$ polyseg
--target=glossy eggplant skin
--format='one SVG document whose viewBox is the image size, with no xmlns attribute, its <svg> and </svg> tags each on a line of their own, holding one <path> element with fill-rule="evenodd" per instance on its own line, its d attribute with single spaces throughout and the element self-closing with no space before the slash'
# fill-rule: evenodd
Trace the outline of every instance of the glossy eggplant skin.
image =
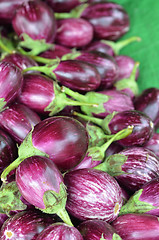
<svg viewBox="0 0 159 240">
<path fill-rule="evenodd" d="M 45 0 L 48 5 L 56 12 L 68 12 L 80 4 L 80 1 L 78 0 Z"/>
<path fill-rule="evenodd" d="M 133 110 L 128 110 L 126 111 L 125 111 L 117 113 L 109 123 L 108 126 L 112 134 L 114 134 L 123 129 L 128 127 L 129 126 L 133 126 L 133 132 L 127 137 L 123 139 L 118 141 L 121 145 L 125 147 L 138 146 L 142 146 L 150 139 L 153 134 L 154 128 L 154 126 L 150 118 L 145 114 L 139 111 Z"/>
<path fill-rule="evenodd" d="M 5 167 L 6 167 L 14 160 L 16 159 L 17 155 L 17 147 L 15 143 L 11 137 L 4 131 L 1 128 L 0 131 L 0 172 L 1 174 Z"/>
<path fill-rule="evenodd" d="M 88 44 L 92 41 L 94 30 L 93 32 L 93 27 L 87 20 L 80 18 L 67 18 L 69 19 L 65 19 L 57 20 L 57 32 L 55 40 L 57 44 L 63 45 L 67 47 L 82 47 Z"/>
<path fill-rule="evenodd" d="M 81 161 L 85 154 L 87 150 L 88 146 L 88 136 L 85 127 L 78 121 L 70 117 L 51 117 L 42 121 L 38 124 L 35 127 L 32 134 L 32 142 L 34 147 L 47 154 L 48 154 L 50 159 L 57 165 L 59 169 L 63 171 L 68 170 L 77 165 Z"/>
<path fill-rule="evenodd" d="M 49 225 L 55 222 L 55 220 L 54 218 L 35 210 L 34 211 L 28 210 L 29 211 L 25 211 L 18 213 L 12 217 L 11 217 L 3 224 L 0 235 L 1 239 L 0 237 L 1 240 L 6 240 L 10 239 L 15 240 L 35 240 L 41 231 Z"/>
<path fill-rule="evenodd" d="M 99 86 L 101 82 L 101 78 L 98 72 L 95 68 L 95 67 L 88 63 L 82 62 L 84 61 L 74 60 L 67 60 L 65 61 L 61 61 L 57 68 L 54 71 L 55 74 L 58 81 L 63 85 L 73 90 L 78 91 L 82 91 L 84 92 L 96 90 Z"/>
<path fill-rule="evenodd" d="M 121 207 L 122 203 L 122 196 L 121 189 L 115 179 L 105 172 L 98 170 L 89 168 L 87 169 L 82 169 L 71 171 L 65 174 L 64 178 L 64 182 L 67 188 L 68 196 L 66 206 L 66 208 L 71 215 L 81 220 L 88 220 L 97 219 L 104 220 L 109 222 L 117 217 Z"/>
<path fill-rule="evenodd" d="M 52 59 L 60 58 L 64 55 L 70 53 L 71 53 L 71 49 L 68 48 L 57 44 L 54 44 L 54 48 L 52 50 L 52 48 L 40 54 L 41 57 Z"/>
<path fill-rule="evenodd" d="M 86 220 L 88 221 L 83 221 L 78 227 L 78 229 L 81 233 L 84 239 L 87 240 L 99 240 L 103 237 L 104 239 L 111 240 L 113 239 L 113 234 L 116 233 L 115 229 L 108 223 L 104 221 L 100 220 Z"/>
<path fill-rule="evenodd" d="M 156 129 L 159 125 L 159 89 L 155 88 L 148 88 L 142 92 L 140 96 L 136 97 L 135 102 L 134 100 L 134 105 L 136 110 L 144 112 L 145 114 L 151 118 L 154 124 Z"/>
<path fill-rule="evenodd" d="M 85 51 L 89 52 L 94 51 L 100 52 L 111 56 L 114 57 L 115 55 L 115 54 L 112 47 L 106 44 L 101 42 L 102 41 L 94 41 L 92 42 L 85 47 L 84 50 Z"/>
<path fill-rule="evenodd" d="M 22 104 L 18 103 L 13 103 L 15 104 L 9 105 L 11 106 L 0 113 L 0 127 L 3 129 L 12 136 L 12 137 L 17 143 L 21 143 L 32 128 L 34 126 L 40 122 L 41 120 L 37 113 L 32 110 L 26 106 Z"/>
<path fill-rule="evenodd" d="M 116 232 L 120 235 L 123 240 L 158 240 L 159 238 L 159 222 L 157 217 L 151 215 L 143 214 L 124 214 L 126 215 L 119 216 L 111 225 L 115 228 Z"/>
<path fill-rule="evenodd" d="M 100 39 L 116 40 L 118 39 L 129 30 L 129 19 L 128 15 L 124 9 L 123 8 L 123 7 L 115 3 L 109 2 L 104 3 L 100 2 L 102 3 L 91 4 L 82 12 L 81 17 L 86 19 L 92 24 L 94 28 L 95 38 Z"/>
<path fill-rule="evenodd" d="M 159 157 L 159 133 L 154 133 L 152 137 L 150 139 L 144 146 L 146 148 L 152 151 L 153 152 Z"/>
<path fill-rule="evenodd" d="M 19 68 L 14 65 L 14 64 L 6 62 L 0 62 L 0 77 L 1 75 L 0 82 L 0 100 L 4 98 L 4 101 L 7 103 L 2 107 L 5 107 L 15 100 L 19 95 L 20 95 L 23 82 L 23 77 L 21 72 Z M 1 107 L 0 105 L 0 109 L 1 111 Z"/>
<path fill-rule="evenodd" d="M 35 40 L 44 39 L 46 40 L 46 42 L 52 43 L 54 40 L 56 32 L 56 20 L 54 16 L 54 14 L 52 10 L 46 3 L 39 0 L 36 1 L 30 1 L 23 4 L 23 5 L 18 8 L 12 20 L 12 25 L 14 29 L 14 30 L 19 37 L 21 37 L 21 34 L 25 33 Z"/>
<path fill-rule="evenodd" d="M 120 154 L 126 156 L 127 158 L 126 162 L 122 165 L 122 170 L 127 174 L 122 174 L 118 176 L 115 177 L 121 186 L 122 186 L 129 191 L 134 192 L 142 188 L 142 185 L 153 179 L 159 176 L 159 159 L 154 153 L 147 149 L 140 147 L 133 147 L 122 150 L 117 154 Z"/>
<path fill-rule="evenodd" d="M 64 223 L 57 223 L 53 224 L 44 229 L 39 235 L 36 240 L 48 240 L 52 239 L 57 240 L 83 240 L 83 238 L 79 231 L 74 227 L 68 225 Z"/>
</svg>

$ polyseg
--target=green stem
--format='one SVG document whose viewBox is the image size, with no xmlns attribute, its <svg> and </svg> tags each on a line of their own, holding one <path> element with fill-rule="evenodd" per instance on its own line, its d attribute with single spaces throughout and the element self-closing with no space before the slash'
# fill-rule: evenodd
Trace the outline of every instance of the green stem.
<svg viewBox="0 0 159 240">
<path fill-rule="evenodd" d="M 118 42 L 115 42 L 106 40 L 102 40 L 100 41 L 110 46 L 114 51 L 115 55 L 118 55 L 121 49 L 128 45 L 129 44 L 133 42 L 138 41 L 138 42 L 141 41 L 141 38 L 136 36 L 134 36 L 127 39 L 123 40 L 122 40 Z"/>
<path fill-rule="evenodd" d="M 57 63 L 57 59 L 53 59 L 45 58 L 38 56 L 33 56 L 29 55 L 29 57 L 30 57 L 37 62 L 39 62 L 45 64 L 50 64 Z"/>
<path fill-rule="evenodd" d="M 79 113 L 74 111 L 73 114 L 73 115 L 78 116 L 87 121 L 90 121 L 100 126 L 102 126 L 103 119 L 101 119 L 89 116 Z"/>
<path fill-rule="evenodd" d="M 77 92 L 75 92 L 68 88 L 64 86 L 62 86 L 61 89 L 61 91 L 75 99 L 79 101 L 85 101 L 85 96 Z"/>
<path fill-rule="evenodd" d="M 11 54 L 12 54 L 13 51 L 8 48 L 8 47 L 4 45 L 2 41 L 0 39 L 0 47 L 3 51 L 8 53 Z"/>
<path fill-rule="evenodd" d="M 71 226 L 73 226 L 73 225 L 69 216 L 66 210 L 64 209 L 62 209 L 56 213 L 65 223 Z"/>
</svg>

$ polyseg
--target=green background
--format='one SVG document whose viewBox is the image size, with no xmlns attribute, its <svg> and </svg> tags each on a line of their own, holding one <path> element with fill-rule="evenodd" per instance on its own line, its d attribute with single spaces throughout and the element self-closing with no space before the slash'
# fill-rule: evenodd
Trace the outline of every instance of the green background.
<svg viewBox="0 0 159 240">
<path fill-rule="evenodd" d="M 140 42 L 136 42 L 124 48 L 119 54 L 127 55 L 140 62 L 140 73 L 138 81 L 140 90 L 141 91 L 146 88 L 154 87 L 159 88 L 159 0 L 116 0 L 112 1 L 115 2 L 123 6 L 128 13 L 130 17 L 130 28 L 129 32 L 124 35 L 121 39 L 125 39 L 131 36 L 138 36 L 143 40 Z"/>
</svg>

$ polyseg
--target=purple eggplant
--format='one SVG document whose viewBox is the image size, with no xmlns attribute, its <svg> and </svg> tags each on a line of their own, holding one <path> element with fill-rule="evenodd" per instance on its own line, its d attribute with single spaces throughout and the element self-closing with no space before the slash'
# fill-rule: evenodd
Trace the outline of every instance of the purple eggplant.
<svg viewBox="0 0 159 240">
<path fill-rule="evenodd" d="M 123 148 L 123 147 L 117 143 L 115 142 L 111 144 L 108 148 L 105 153 L 107 158 L 109 156 L 110 156 L 114 154 L 116 154 L 124 149 Z"/>
<path fill-rule="evenodd" d="M 1 228 L 4 223 L 8 218 L 8 216 L 6 214 L 0 213 L 0 230 Z"/>
<path fill-rule="evenodd" d="M 104 221 L 100 220 L 89 220 L 82 222 L 78 227 L 78 229 L 81 233 L 84 239 L 87 240 L 100 240 L 104 239 L 111 240 L 116 239 L 121 240 L 121 239 L 116 233 L 115 229 L 108 223 Z"/>
<path fill-rule="evenodd" d="M 126 214 L 121 216 L 120 216 L 111 224 L 115 229 L 117 233 L 121 236 L 122 240 L 158 240 L 159 238 L 159 222 L 157 217 L 155 216 L 144 214 Z"/>
<path fill-rule="evenodd" d="M 26 106 L 22 104 L 18 103 L 15 103 L 11 105 L 11 106 L 0 113 L 0 127 L 10 134 L 14 140 L 18 143 L 21 143 L 33 127 L 41 121 L 40 117 L 32 110 Z"/>
<path fill-rule="evenodd" d="M 132 195 L 124 206 L 123 205 L 120 211 L 120 215 L 121 215 L 129 213 L 145 213 L 157 216 L 159 216 L 159 177 L 157 178 L 155 178 L 143 185 L 142 188 L 137 191 Z"/>
<path fill-rule="evenodd" d="M 155 178 L 159 176 L 159 159 L 154 153 L 147 149 L 140 147 L 130 147 L 132 148 L 127 148 L 121 151 L 117 154 L 112 155 L 106 158 L 104 162 L 96 167 L 95 168 L 105 171 L 107 171 L 110 175 L 115 176 L 116 179 L 123 188 L 129 191 L 134 192 L 143 187 L 141 186 L 154 178 Z"/>
<path fill-rule="evenodd" d="M 82 47 L 88 44 L 92 41 L 93 37 L 93 26 L 87 20 L 80 18 L 67 18 L 69 19 L 65 19 L 57 20 L 57 32 L 55 40 L 57 44 L 63 45 L 67 47 Z"/>
<path fill-rule="evenodd" d="M 152 137 L 150 139 L 146 144 L 145 146 L 144 144 L 144 147 L 152 151 L 159 157 L 159 133 L 154 133 Z"/>
<path fill-rule="evenodd" d="M 6 62 L 0 62 L 0 76 L 1 74 L 0 83 L 1 87 L 0 88 L 0 111 L 1 111 L 8 105 L 12 102 L 20 95 L 23 82 L 23 79 L 22 74 L 19 68 L 14 65 L 14 64 Z"/>
<path fill-rule="evenodd" d="M 49 216 L 38 211 L 22 211 L 24 212 L 18 213 L 15 216 L 11 217 L 3 224 L 0 235 L 1 240 L 6 240 L 10 239 L 15 240 L 21 239 L 26 240 L 35 240 L 42 230 L 44 229 L 51 224 L 55 222 L 55 219 L 54 219 Z"/>
<path fill-rule="evenodd" d="M 25 159 L 18 167 L 16 171 L 16 182 L 19 190 L 22 195 L 26 200 L 37 208 L 46 213 L 51 214 L 57 214 L 62 220 L 70 225 L 72 225 L 70 218 L 65 209 L 66 202 L 67 198 L 66 188 L 63 182 L 63 177 L 62 175 L 56 166 L 49 158 L 38 156 L 34 156 Z"/>
<path fill-rule="evenodd" d="M 67 54 L 72 52 L 71 51 L 70 49 L 60 45 L 56 44 L 55 43 L 54 47 L 48 50 L 41 53 L 40 56 L 44 58 L 51 59 L 62 58 L 62 56 Z"/>
<path fill-rule="evenodd" d="M 7 133 L 1 129 L 0 130 L 0 174 L 4 169 L 4 168 L 8 166 L 12 161 L 16 159 L 17 155 L 17 147 L 15 143 Z"/>
<path fill-rule="evenodd" d="M 46 0 L 46 3 L 56 12 L 68 12 L 80 4 L 81 1 L 79 0 Z"/>
<path fill-rule="evenodd" d="M 10 54 L 6 56 L 5 57 L 2 61 L 4 61 L 12 63 L 17 66 L 20 70 L 23 70 L 29 67 L 36 66 L 37 66 L 37 63 L 32 59 L 27 56 L 25 56 L 19 53 L 12 53 L 14 54 Z"/>
<path fill-rule="evenodd" d="M 36 1 L 30 1 L 25 3 L 17 9 L 17 10 L 12 20 L 12 25 L 17 35 L 22 38 L 22 34 L 25 33 L 30 36 L 33 40 L 45 39 L 46 42 L 53 42 L 56 32 L 56 22 L 53 11 L 52 10 L 47 4 L 39 0 Z"/>
<path fill-rule="evenodd" d="M 93 25 L 94 29 L 95 37 L 96 39 L 100 39 L 117 40 L 129 30 L 129 19 L 128 15 L 122 6 L 112 2 L 108 2 L 104 3 L 105 2 L 99 2 L 101 3 L 91 4 L 85 8 L 80 16 L 85 19 L 87 20 Z"/>
<path fill-rule="evenodd" d="M 104 220 L 109 222 L 113 220 L 118 216 L 122 203 L 122 195 L 121 190 L 118 184 L 115 179 L 105 172 L 94 169 L 89 168 L 87 169 L 82 169 L 71 171 L 65 174 L 64 179 L 67 189 L 68 196 L 66 206 L 66 208 L 70 214 L 77 218 L 81 220 L 88 220 L 97 219 Z"/>
<path fill-rule="evenodd" d="M 88 145 L 88 136 L 85 127 L 78 121 L 70 117 L 59 116 L 55 117 L 51 117 L 46 119 L 42 121 L 34 127 L 33 131 L 29 133 L 19 148 L 19 157 L 3 171 L 2 176 L 3 182 L 9 172 L 17 167 L 25 158 L 36 155 L 49 157 L 58 167 L 62 171 L 68 170 L 73 167 L 77 165 L 82 159 L 87 151 Z M 27 147 L 28 151 L 25 151 Z"/>
<path fill-rule="evenodd" d="M 145 114 L 151 118 L 156 128 L 159 126 L 159 89 L 155 88 L 148 88 L 142 92 L 140 96 L 136 97 L 135 102 L 134 100 L 134 105 L 136 110 L 144 112 Z"/>
<path fill-rule="evenodd" d="M 70 226 L 64 223 L 56 223 L 51 225 L 46 228 L 38 235 L 37 240 L 48 240 L 52 239 L 57 240 L 64 240 L 68 239 L 73 240 L 83 240 L 83 238 L 79 231 L 74 227 L 72 226 Z"/>
<path fill-rule="evenodd" d="M 11 22 L 18 7 L 20 6 L 24 3 L 30 1 L 28 0 L 1 0 L 0 3 L 0 19 L 3 23 L 4 22 L 10 23 Z"/>
</svg>

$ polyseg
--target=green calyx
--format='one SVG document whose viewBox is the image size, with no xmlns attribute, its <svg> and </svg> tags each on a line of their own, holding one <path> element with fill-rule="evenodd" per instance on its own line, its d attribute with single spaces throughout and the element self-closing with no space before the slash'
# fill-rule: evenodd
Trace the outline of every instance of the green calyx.
<svg viewBox="0 0 159 240">
<path fill-rule="evenodd" d="M 133 42 L 139 41 L 137 42 L 141 41 L 141 38 L 136 36 L 132 36 L 134 37 L 131 37 L 127 39 L 116 42 L 105 40 L 101 40 L 101 42 L 106 44 L 110 46 L 113 50 L 115 54 L 115 55 L 119 55 L 120 52 L 122 48 L 123 48 Z"/>
<path fill-rule="evenodd" d="M 102 122 L 101 126 L 105 133 L 107 134 L 111 134 L 111 132 L 109 128 L 109 124 L 114 117 L 118 112 L 115 112 L 114 110 L 114 112 L 106 116 Z"/>
<path fill-rule="evenodd" d="M 62 181 L 60 184 L 60 189 L 58 194 L 57 192 L 50 190 L 45 192 L 43 196 L 44 206 L 45 204 L 45 209 L 39 209 L 42 211 L 49 214 L 56 214 L 67 224 L 73 226 L 73 225 L 67 212 L 65 208 L 67 199 L 67 196 L 66 187 Z"/>
<path fill-rule="evenodd" d="M 12 182 L 7 184 L 3 183 L 0 189 L 0 213 L 3 213 L 8 215 L 9 217 L 10 215 L 10 211 L 23 210 L 24 210 L 28 207 L 20 200 L 21 195 L 18 188 L 16 184 L 16 182 Z"/>
<path fill-rule="evenodd" d="M 11 39 L 4 37 L 3 38 L 0 32 L 0 52 L 2 52 L 2 54 L 6 54 L 6 53 L 9 54 L 13 53 L 15 50 L 15 46 L 14 48 L 13 41 Z M 2 55 L 4 56 L 6 55 Z"/>
<path fill-rule="evenodd" d="M 11 171 L 18 167 L 21 162 L 25 159 L 29 157 L 37 155 L 40 156 L 49 157 L 48 154 L 45 153 L 34 147 L 32 143 L 32 133 L 33 129 L 32 129 L 21 144 L 18 149 L 18 158 L 14 161 L 6 168 L 4 170 L 1 175 L 1 180 L 4 182 L 6 182 L 7 176 Z"/>
<path fill-rule="evenodd" d="M 5 100 L 5 98 L 0 98 L 0 112 L 4 110 L 4 108 L 7 103 Z"/>
<path fill-rule="evenodd" d="M 146 213 L 154 209 L 158 208 L 156 205 L 156 207 L 149 203 L 142 201 L 139 200 L 140 196 L 142 195 L 143 189 L 139 189 L 141 190 L 136 191 L 133 196 L 130 197 L 126 204 L 122 206 L 119 214 L 120 215 L 131 213 Z"/>
<path fill-rule="evenodd" d="M 129 78 L 125 78 L 118 81 L 113 85 L 115 86 L 117 90 L 121 91 L 121 90 L 129 88 L 134 94 L 136 97 L 139 93 L 139 90 L 138 85 L 135 79 L 137 70 L 139 66 L 139 62 L 136 62 Z"/>
<path fill-rule="evenodd" d="M 89 139 L 89 148 L 92 147 L 98 146 L 96 147 L 98 147 L 104 144 L 104 143 L 107 138 L 107 137 L 104 132 L 101 128 L 95 125 L 92 125 L 88 123 L 86 125 L 86 129 L 88 133 Z"/>
<path fill-rule="evenodd" d="M 112 240 L 122 240 L 122 239 L 118 234 L 114 233 L 112 237 Z M 103 233 L 100 239 L 101 240 L 108 240 L 106 239 L 105 239 Z"/>
</svg>

